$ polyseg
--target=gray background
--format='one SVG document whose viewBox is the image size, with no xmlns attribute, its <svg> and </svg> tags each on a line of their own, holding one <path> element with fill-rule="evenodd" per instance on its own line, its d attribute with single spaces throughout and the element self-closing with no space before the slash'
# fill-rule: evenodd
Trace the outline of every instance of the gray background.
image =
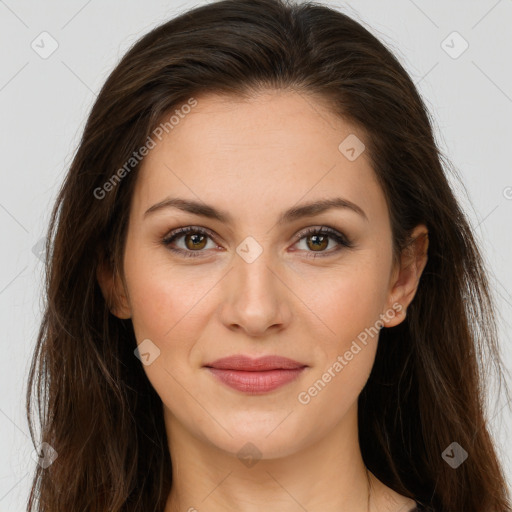
<svg viewBox="0 0 512 512">
<path fill-rule="evenodd" d="M 24 410 L 28 366 L 41 316 L 42 265 L 37 256 L 37 244 L 45 233 L 51 206 L 78 142 L 87 114 L 102 84 L 121 56 L 137 39 L 156 25 L 201 2 L 94 0 L 74 1 L 54 0 L 45 2 L 0 0 L 0 106 L 1 154 L 0 221 L 2 245 L 0 271 L 0 321 L 3 326 L 0 367 L 0 511 L 23 512 L 34 465 Z M 485 257 L 500 315 L 501 344 L 507 367 L 512 369 L 511 342 L 512 283 L 510 222 L 512 215 L 512 176 L 510 158 L 512 138 L 512 0 L 462 0 L 446 2 L 399 0 L 391 1 L 365 0 L 356 2 L 323 2 L 355 17 L 392 49 L 412 76 L 434 117 L 439 144 L 462 176 L 465 188 L 456 184 L 458 194 L 471 219 Z M 512 453 L 510 442 L 512 415 L 502 395 L 491 393 L 489 415 L 508 478 L 512 481 Z M 48 56 L 53 44 L 58 44 L 56 51 Z"/>
</svg>

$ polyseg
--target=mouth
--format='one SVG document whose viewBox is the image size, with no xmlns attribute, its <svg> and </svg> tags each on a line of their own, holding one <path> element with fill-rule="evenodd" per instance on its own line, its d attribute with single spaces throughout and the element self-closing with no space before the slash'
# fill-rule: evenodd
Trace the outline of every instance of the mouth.
<svg viewBox="0 0 512 512">
<path fill-rule="evenodd" d="M 204 366 L 221 382 L 235 390 L 250 394 L 257 394 L 266 393 L 281 387 L 295 380 L 308 366 L 288 358 L 277 356 L 266 356 L 255 359 L 247 356 L 236 355 L 217 360 Z"/>
</svg>

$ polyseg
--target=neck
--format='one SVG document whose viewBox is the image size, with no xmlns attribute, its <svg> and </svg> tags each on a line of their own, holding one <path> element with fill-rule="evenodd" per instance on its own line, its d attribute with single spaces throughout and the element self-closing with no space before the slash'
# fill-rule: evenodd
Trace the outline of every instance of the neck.
<svg viewBox="0 0 512 512">
<path fill-rule="evenodd" d="M 344 417 L 341 423 L 314 440 L 301 440 L 290 453 L 264 452 L 260 455 L 248 449 L 248 458 L 238 458 L 237 451 L 248 442 L 243 439 L 236 440 L 224 433 L 226 449 L 218 443 L 213 444 L 201 436 L 201 432 L 193 434 L 168 411 L 164 409 L 166 427 L 173 468 L 173 482 L 165 512 L 198 511 L 207 510 L 211 512 L 254 512 L 271 508 L 285 512 L 295 512 L 301 508 L 307 510 L 321 510 L 325 512 L 369 512 L 369 489 L 375 478 L 366 470 L 359 447 L 357 423 L 357 403 Z M 252 454 L 255 458 L 250 462 Z"/>
</svg>

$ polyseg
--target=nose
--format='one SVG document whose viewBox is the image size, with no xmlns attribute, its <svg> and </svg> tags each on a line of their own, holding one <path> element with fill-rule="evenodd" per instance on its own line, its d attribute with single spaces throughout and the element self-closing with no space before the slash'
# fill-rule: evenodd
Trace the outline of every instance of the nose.
<svg viewBox="0 0 512 512">
<path fill-rule="evenodd" d="M 224 281 L 223 297 L 221 311 L 221 321 L 228 329 L 242 331 L 252 337 L 263 337 L 271 332 L 273 334 L 285 328 L 289 323 L 292 317 L 290 300 L 293 295 L 285 281 L 275 269 L 276 265 L 271 262 L 265 250 L 254 261 L 250 263 L 237 255 L 234 259 L 234 266 Z"/>
</svg>

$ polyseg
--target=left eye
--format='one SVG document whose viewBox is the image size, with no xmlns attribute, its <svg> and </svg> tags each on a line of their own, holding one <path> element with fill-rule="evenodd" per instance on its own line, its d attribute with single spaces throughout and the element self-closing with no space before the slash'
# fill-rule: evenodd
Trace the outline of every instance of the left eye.
<svg viewBox="0 0 512 512">
<path fill-rule="evenodd" d="M 297 243 L 306 240 L 306 252 L 314 253 L 306 257 L 327 256 L 331 254 L 336 253 L 343 247 L 349 248 L 353 246 L 352 242 L 346 237 L 337 231 L 329 227 L 324 227 L 320 228 L 310 228 L 296 236 Z M 181 255 L 188 257 L 198 257 L 206 246 L 208 238 L 212 239 L 212 235 L 203 228 L 189 226 L 191 227 L 180 228 L 164 238 L 163 243 L 170 250 Z M 328 246 L 329 239 L 334 240 L 340 248 L 335 250 L 325 251 Z M 185 248 L 177 248 L 172 246 L 173 242 L 182 238 L 184 238 Z"/>
<path fill-rule="evenodd" d="M 328 256 L 339 252 L 343 247 L 348 248 L 353 247 L 353 243 L 345 236 L 332 228 L 325 226 L 321 228 L 309 228 L 304 232 L 300 233 L 297 237 L 298 241 L 306 240 L 306 248 L 321 249 L 319 250 L 306 251 L 310 254 L 306 256 L 311 258 Z M 334 250 L 326 251 L 322 250 L 328 246 L 328 239 L 334 240 L 337 244 L 338 248 Z"/>
</svg>

